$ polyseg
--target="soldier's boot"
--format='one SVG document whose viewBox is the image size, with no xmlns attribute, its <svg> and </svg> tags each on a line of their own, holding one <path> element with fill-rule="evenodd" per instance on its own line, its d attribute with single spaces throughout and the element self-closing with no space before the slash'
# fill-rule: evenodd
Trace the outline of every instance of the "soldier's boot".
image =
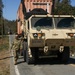
<svg viewBox="0 0 75 75">
<path fill-rule="evenodd" d="M 74 57 L 74 54 L 72 54 L 72 57 Z"/>
<path fill-rule="evenodd" d="M 17 65 L 17 59 L 15 59 L 14 64 L 15 65 Z"/>
<path fill-rule="evenodd" d="M 14 61 L 14 65 L 17 65 L 17 61 Z"/>
</svg>

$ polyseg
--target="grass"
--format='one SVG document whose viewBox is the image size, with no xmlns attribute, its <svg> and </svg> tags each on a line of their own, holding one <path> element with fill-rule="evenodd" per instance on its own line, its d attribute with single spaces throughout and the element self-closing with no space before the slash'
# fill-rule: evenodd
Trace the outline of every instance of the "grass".
<svg viewBox="0 0 75 75">
<path fill-rule="evenodd" d="M 0 36 L 0 75 L 10 75 L 10 58 L 7 57 L 10 57 L 9 50 L 9 37 L 7 36 Z"/>
<path fill-rule="evenodd" d="M 7 50 L 9 49 L 9 37 L 7 36 L 3 36 L 1 37 L 0 38 L 0 51 Z"/>
</svg>

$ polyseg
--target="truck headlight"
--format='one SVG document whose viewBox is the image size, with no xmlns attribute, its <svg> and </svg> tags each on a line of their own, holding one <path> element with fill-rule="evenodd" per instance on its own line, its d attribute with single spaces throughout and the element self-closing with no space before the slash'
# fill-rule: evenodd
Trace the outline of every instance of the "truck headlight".
<svg viewBox="0 0 75 75">
<path fill-rule="evenodd" d="M 41 38 L 46 35 L 43 33 L 33 33 L 33 37 L 36 38 Z"/>
<path fill-rule="evenodd" d="M 38 37 L 38 34 L 37 33 L 33 33 L 33 37 L 36 38 Z"/>
<path fill-rule="evenodd" d="M 67 35 L 71 37 L 75 37 L 75 33 L 67 33 Z"/>
</svg>

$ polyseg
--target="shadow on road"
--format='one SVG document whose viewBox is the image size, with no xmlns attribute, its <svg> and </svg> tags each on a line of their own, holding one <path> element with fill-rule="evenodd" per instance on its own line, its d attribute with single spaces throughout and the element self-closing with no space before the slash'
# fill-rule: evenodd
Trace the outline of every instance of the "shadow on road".
<svg viewBox="0 0 75 75">
<path fill-rule="evenodd" d="M 48 65 L 46 64 L 50 65 L 54 65 L 57 64 L 55 65 L 62 64 L 66 64 L 64 65 L 71 64 L 75 64 L 75 58 L 70 58 L 68 62 L 66 62 L 66 63 L 61 61 L 56 58 L 40 58 L 42 59 L 38 59 L 35 63 L 35 65 Z"/>
<path fill-rule="evenodd" d="M 75 64 L 75 58 L 70 58 L 69 60 L 69 64 Z"/>
<path fill-rule="evenodd" d="M 9 59 L 7 58 L 12 58 L 14 56 L 8 56 L 10 57 L 5 57 L 0 59 L 0 60 Z"/>
<path fill-rule="evenodd" d="M 71 64 L 75 64 L 75 58 L 70 58 L 68 62 L 66 63 L 65 63 L 61 61 L 57 59 L 59 58 L 41 58 L 37 60 L 36 60 L 34 64 L 29 64 L 32 65 L 48 65 L 46 64 L 50 65 L 54 65 L 65 64 L 66 65 Z M 18 63 L 16 64 L 26 63 L 25 61 L 24 63 L 23 57 L 20 57 Z"/>
<path fill-rule="evenodd" d="M 21 58 L 20 56 L 17 62 L 17 64 L 25 63 L 26 62 L 22 59 L 24 59 L 23 56 Z"/>
<path fill-rule="evenodd" d="M 26 63 L 24 61 L 21 61 L 17 62 L 17 65 L 22 63 Z"/>
</svg>

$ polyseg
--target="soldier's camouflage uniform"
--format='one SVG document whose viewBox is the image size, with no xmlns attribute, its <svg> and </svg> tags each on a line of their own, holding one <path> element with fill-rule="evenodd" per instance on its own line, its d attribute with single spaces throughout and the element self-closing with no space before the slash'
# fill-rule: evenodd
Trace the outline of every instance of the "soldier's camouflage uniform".
<svg viewBox="0 0 75 75">
<path fill-rule="evenodd" d="M 17 39 L 16 38 L 12 44 L 12 47 L 14 51 L 14 52 L 15 64 L 17 62 L 19 55 L 20 49 L 21 51 L 23 47 L 22 44 L 22 40 Z"/>
</svg>

